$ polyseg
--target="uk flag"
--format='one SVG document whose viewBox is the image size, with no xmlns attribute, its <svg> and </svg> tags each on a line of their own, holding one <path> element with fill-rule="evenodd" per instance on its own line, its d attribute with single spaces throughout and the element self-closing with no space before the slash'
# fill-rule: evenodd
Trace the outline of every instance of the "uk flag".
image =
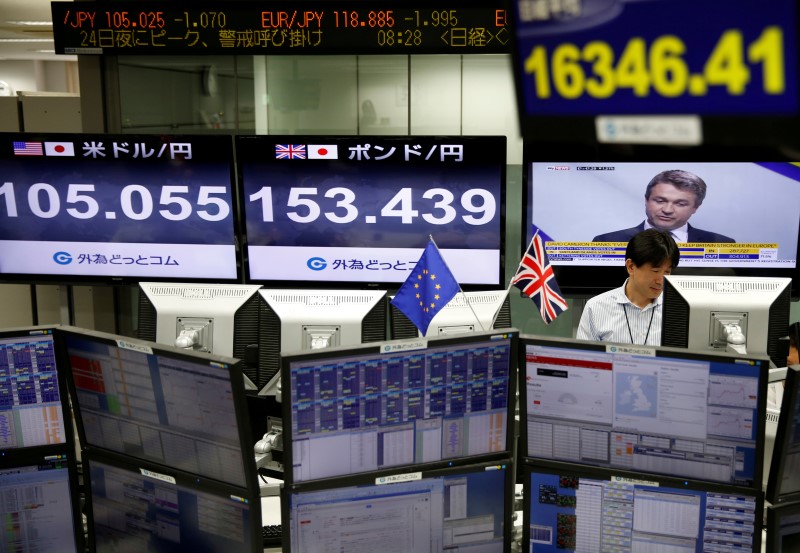
<svg viewBox="0 0 800 553">
<path fill-rule="evenodd" d="M 542 318 L 546 324 L 550 324 L 557 316 L 568 308 L 567 302 L 562 295 L 558 286 L 544 246 L 542 235 L 537 229 L 520 263 L 517 271 L 511 282 L 515 286 L 532 299 L 539 309 Z"/>
<path fill-rule="evenodd" d="M 306 145 L 278 144 L 275 147 L 276 159 L 307 159 L 307 152 Z"/>
</svg>

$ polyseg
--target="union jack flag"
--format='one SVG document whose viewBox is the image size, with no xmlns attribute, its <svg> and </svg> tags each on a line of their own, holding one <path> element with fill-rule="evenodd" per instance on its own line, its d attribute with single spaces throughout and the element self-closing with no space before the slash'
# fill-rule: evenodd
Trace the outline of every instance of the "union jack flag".
<svg viewBox="0 0 800 553">
<path fill-rule="evenodd" d="M 307 154 L 306 145 L 278 144 L 275 148 L 276 159 L 307 159 Z"/>
<path fill-rule="evenodd" d="M 539 309 L 540 313 L 545 324 L 549 324 L 562 312 L 568 308 L 567 302 L 562 295 L 555 279 L 552 267 L 547 256 L 541 234 L 537 230 L 520 262 L 517 272 L 510 282 L 532 299 Z"/>
</svg>

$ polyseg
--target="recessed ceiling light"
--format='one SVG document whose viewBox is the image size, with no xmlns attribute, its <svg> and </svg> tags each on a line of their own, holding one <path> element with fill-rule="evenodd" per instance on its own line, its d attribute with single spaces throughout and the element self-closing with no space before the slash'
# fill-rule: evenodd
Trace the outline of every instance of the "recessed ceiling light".
<svg viewBox="0 0 800 553">
<path fill-rule="evenodd" d="M 0 38 L 0 43 L 36 43 L 51 42 L 54 40 L 50 38 Z"/>
<path fill-rule="evenodd" d="M 26 21 L 5 21 L 5 23 L 10 25 L 25 26 L 52 26 L 52 21 Z"/>
</svg>

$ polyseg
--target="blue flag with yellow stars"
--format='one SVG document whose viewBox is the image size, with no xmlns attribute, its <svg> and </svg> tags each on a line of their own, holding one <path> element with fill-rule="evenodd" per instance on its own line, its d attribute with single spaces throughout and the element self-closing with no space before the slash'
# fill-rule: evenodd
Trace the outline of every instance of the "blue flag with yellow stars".
<svg viewBox="0 0 800 553">
<path fill-rule="evenodd" d="M 418 262 L 395 296 L 391 303 L 411 320 L 424 336 L 432 319 L 460 290 L 458 283 L 446 264 L 433 240 L 430 240 Z"/>
</svg>

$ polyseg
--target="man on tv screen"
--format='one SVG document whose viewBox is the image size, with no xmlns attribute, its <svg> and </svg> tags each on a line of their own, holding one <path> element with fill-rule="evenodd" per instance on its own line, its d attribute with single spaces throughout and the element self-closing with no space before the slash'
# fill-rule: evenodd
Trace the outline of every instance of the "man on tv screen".
<svg viewBox="0 0 800 553">
<path fill-rule="evenodd" d="M 706 195 L 706 183 L 698 176 L 688 171 L 678 170 L 667 170 L 658 174 L 648 183 L 645 193 L 645 204 L 646 220 L 634 227 L 594 236 L 594 242 L 627 242 L 639 232 L 651 228 L 669 232 L 677 243 L 735 243 L 735 239 L 716 233 L 696 228 L 688 223 L 689 219 L 701 205 Z"/>
<path fill-rule="evenodd" d="M 577 339 L 656 346 L 660 345 L 662 330 L 662 295 L 664 276 L 670 274 L 680 261 L 680 252 L 675 241 L 668 232 L 655 229 L 648 229 L 635 235 L 627 244 L 625 264 L 629 276 L 621 287 L 603 293 L 588 300 L 583 310 L 576 335 Z"/>
</svg>

